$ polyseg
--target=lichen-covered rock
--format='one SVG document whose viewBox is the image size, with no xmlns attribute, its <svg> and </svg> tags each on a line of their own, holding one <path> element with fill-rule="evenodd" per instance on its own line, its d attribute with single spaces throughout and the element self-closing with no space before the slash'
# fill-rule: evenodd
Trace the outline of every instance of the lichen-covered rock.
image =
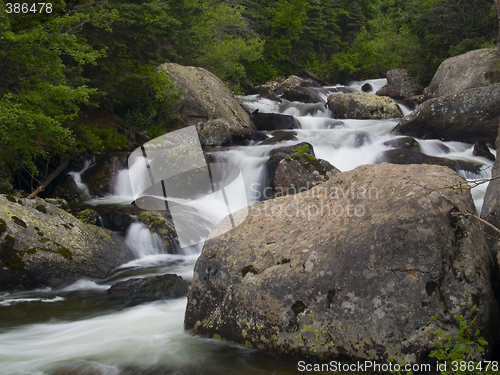
<svg viewBox="0 0 500 375">
<path fill-rule="evenodd" d="M 112 232 L 93 225 L 85 224 L 63 210 L 41 199 L 8 199 L 0 194 L 0 222 L 3 229 L 0 232 L 0 290 L 36 288 L 43 286 L 55 287 L 67 284 L 82 278 L 104 278 L 116 267 L 134 258 L 133 254 L 120 237 Z"/>
<path fill-rule="evenodd" d="M 188 66 L 184 66 L 173 63 L 168 63 L 158 66 L 161 70 L 168 74 L 174 85 L 182 96 L 179 106 L 183 126 L 197 125 L 205 122 L 209 120 L 219 119 L 227 121 L 231 126 L 240 127 L 251 128 L 249 116 L 241 106 L 225 84 L 217 77 L 212 73 L 202 68 Z"/>
<path fill-rule="evenodd" d="M 455 94 L 474 88 L 479 88 L 494 83 L 500 82 L 500 63 L 496 48 L 486 48 L 484 49 L 474 50 L 445 60 L 439 67 L 435 74 L 429 87 L 425 89 L 424 94 L 426 99 Z"/>
<path fill-rule="evenodd" d="M 228 146 L 232 145 L 232 138 L 231 127 L 228 122 L 223 120 L 218 119 L 216 120 L 211 120 L 206 123 L 203 128 L 199 133 L 199 138 L 201 146 Z"/>
<path fill-rule="evenodd" d="M 411 114 L 407 116 L 394 128 L 393 132 L 398 132 L 405 135 L 425 139 L 440 139 L 446 141 L 459 141 L 473 144 L 478 140 L 484 140 L 486 144 L 493 145 L 495 141 L 500 120 L 500 84 L 493 84 L 486 87 L 476 88 L 456 94 L 430 99 L 419 106 Z"/>
<path fill-rule="evenodd" d="M 408 75 L 406 69 L 393 69 L 386 73 L 388 84 L 377 91 L 376 95 L 382 96 L 386 96 L 390 97 L 394 99 L 407 99 L 415 96 L 421 88 L 417 83 L 416 85 L 416 80 Z"/>
<path fill-rule="evenodd" d="M 342 119 L 374 119 L 395 118 L 402 117 L 402 113 L 398 105 L 392 98 L 370 94 L 363 92 L 354 92 L 356 93 L 337 94 L 333 94 L 328 97 L 328 106 L 335 116 Z"/>
<path fill-rule="evenodd" d="M 306 192 L 259 203 L 233 215 L 234 222 L 244 221 L 232 230 L 229 218 L 224 219 L 209 237 L 196 264 L 184 325 L 196 334 L 236 341 L 250 347 L 286 353 L 299 353 L 328 359 L 339 358 L 384 361 L 423 361 L 434 346 L 432 339 L 439 328 L 450 331 L 453 336 L 457 331 L 456 315 L 464 314 L 477 303 L 475 327 L 489 340 L 497 339 L 497 306 L 489 280 L 493 264 L 477 220 L 455 214 L 475 211 L 469 189 L 450 189 L 445 187 L 466 183 L 464 179 L 446 167 L 417 165 L 403 166 L 383 164 L 361 166 L 349 172 L 344 172 Z"/>
<path fill-rule="evenodd" d="M 187 295 L 189 288 L 189 284 L 179 276 L 174 274 L 166 274 L 147 278 L 131 279 L 113 284 L 107 291 L 107 295 L 114 301 L 126 306 L 134 306 L 142 303 L 183 297 Z"/>
</svg>

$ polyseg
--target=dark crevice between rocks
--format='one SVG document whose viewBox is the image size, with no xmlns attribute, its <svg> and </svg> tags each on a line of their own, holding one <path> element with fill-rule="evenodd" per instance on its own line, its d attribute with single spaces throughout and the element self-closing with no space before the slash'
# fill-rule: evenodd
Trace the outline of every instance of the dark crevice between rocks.
<svg viewBox="0 0 500 375">
<path fill-rule="evenodd" d="M 305 303 L 300 300 L 298 300 L 291 306 L 291 310 L 294 312 L 295 316 L 297 316 L 305 311 L 308 307 Z"/>
<path fill-rule="evenodd" d="M 22 228 L 27 228 L 27 224 L 21 219 L 16 216 L 12 216 L 11 219 L 14 223 L 18 225 L 24 227 Z"/>
<path fill-rule="evenodd" d="M 258 273 L 253 266 L 254 265 L 249 265 L 242 268 L 241 273 L 242 277 L 244 277 L 249 273 L 256 274 Z"/>
</svg>

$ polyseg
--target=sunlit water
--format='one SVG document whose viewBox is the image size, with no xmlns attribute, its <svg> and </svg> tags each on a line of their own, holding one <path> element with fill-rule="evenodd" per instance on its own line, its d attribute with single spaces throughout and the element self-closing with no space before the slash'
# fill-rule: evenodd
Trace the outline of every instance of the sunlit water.
<svg viewBox="0 0 500 375">
<path fill-rule="evenodd" d="M 0 294 L 0 374 L 77 375 L 187 374 L 297 374 L 297 359 L 279 358 L 225 342 L 194 337 L 182 328 L 187 298 L 143 304 L 133 307 L 118 306 L 107 297 L 106 291 L 113 283 L 133 278 L 175 273 L 188 280 L 192 279 L 194 265 L 203 245 L 203 241 L 182 249 L 176 254 L 169 254 L 158 236 L 150 232 L 144 224 L 138 222 L 131 225 L 125 235 L 126 242 L 136 255 L 136 259 L 123 265 L 105 280 L 81 280 L 74 284 L 58 290 L 44 289 L 29 292 Z M 217 161 L 236 165 L 245 187 L 229 182 L 225 188 L 226 199 L 231 203 L 229 209 L 220 194 L 211 194 L 191 202 L 176 201 L 190 206 L 197 215 L 187 219 L 202 222 L 208 232 L 226 215 L 262 199 L 262 188 L 265 182 L 265 167 L 269 152 L 274 148 L 304 142 L 312 144 L 317 157 L 328 161 L 343 172 L 361 165 L 376 163 L 381 153 L 392 148 L 383 144 L 399 135 L 390 133 L 400 119 L 380 120 L 336 120 L 324 103 L 310 104 L 284 102 L 280 103 L 252 96 L 239 98 L 248 111 L 280 113 L 296 116 L 303 128 L 295 131 L 299 140 L 273 146 L 236 147 L 228 151 L 213 154 Z M 472 155 L 472 145 L 456 142 L 442 142 L 438 140 L 419 140 L 421 152 L 434 156 L 471 161 L 485 165 L 479 176 L 460 172 L 467 179 L 491 177 L 491 161 Z M 130 205 L 134 198 L 130 182 L 138 172 L 133 167 L 115 173 L 114 190 L 108 196 L 88 201 L 92 205 Z M 364 83 L 371 83 L 374 92 L 385 84 L 384 79 L 351 83 L 348 90 L 359 91 Z M 472 190 L 472 195 L 479 211 L 487 185 L 482 184 Z M 88 190 L 80 177 L 84 170 L 72 174 L 78 185 L 88 195 Z M 325 101 L 328 93 L 339 88 L 336 86 L 319 91 Z M 411 112 L 407 107 L 400 107 L 405 115 Z"/>
</svg>

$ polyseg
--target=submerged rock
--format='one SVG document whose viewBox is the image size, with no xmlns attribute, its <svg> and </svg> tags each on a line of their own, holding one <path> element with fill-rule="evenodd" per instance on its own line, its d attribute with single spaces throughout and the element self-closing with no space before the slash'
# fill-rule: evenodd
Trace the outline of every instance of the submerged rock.
<svg viewBox="0 0 500 375">
<path fill-rule="evenodd" d="M 432 340 L 440 327 L 454 335 L 457 331 L 455 316 L 465 314 L 477 303 L 475 327 L 489 340 L 496 339 L 498 311 L 489 279 L 493 264 L 477 220 L 456 214 L 475 211 L 469 189 L 451 189 L 446 187 L 466 184 L 465 180 L 448 168 L 436 166 L 363 165 L 351 171 L 342 173 L 306 192 L 259 203 L 233 215 L 235 221 L 244 220 L 234 229 L 228 219 L 224 219 L 210 236 L 196 264 L 185 317 L 185 327 L 198 335 L 223 338 L 251 347 L 285 353 L 298 353 L 326 359 L 342 358 L 365 360 L 422 362 L 434 346 Z"/>
<path fill-rule="evenodd" d="M 107 291 L 108 296 L 113 300 L 125 306 L 134 306 L 142 303 L 183 297 L 188 294 L 189 284 L 179 276 L 174 274 L 167 274 L 158 276 L 146 278 L 134 279 L 118 282 L 112 285 Z"/>
<path fill-rule="evenodd" d="M 395 118 L 402 117 L 402 113 L 398 105 L 392 98 L 380 96 L 363 92 L 354 92 L 356 93 L 338 94 L 333 94 L 328 97 L 328 107 L 334 114 L 336 116 L 341 119 L 374 119 Z"/>
<path fill-rule="evenodd" d="M 459 141 L 473 144 L 478 140 L 483 140 L 486 144 L 493 145 L 495 141 L 500 121 L 500 84 L 494 84 L 489 86 L 473 89 L 456 94 L 434 98 L 423 103 L 407 116 L 394 128 L 393 132 L 398 132 L 405 135 L 425 139 L 439 139 L 445 141 Z"/>
<path fill-rule="evenodd" d="M 20 199 L 15 202 L 10 201 L 4 196 L 0 195 L 0 221 L 2 228 L 0 232 L 0 290 L 35 288 L 45 286 L 55 287 L 68 284 L 84 277 L 91 278 L 104 278 L 115 268 L 133 259 L 133 254 L 120 237 L 112 232 L 93 225 L 83 223 L 65 211 L 41 199 Z"/>
<path fill-rule="evenodd" d="M 391 147 L 393 147 L 396 149 L 407 149 L 417 151 L 419 150 L 420 146 L 418 142 L 415 138 L 411 137 L 397 137 L 399 138 L 394 138 L 385 142 L 384 141 L 384 145 Z"/>
</svg>

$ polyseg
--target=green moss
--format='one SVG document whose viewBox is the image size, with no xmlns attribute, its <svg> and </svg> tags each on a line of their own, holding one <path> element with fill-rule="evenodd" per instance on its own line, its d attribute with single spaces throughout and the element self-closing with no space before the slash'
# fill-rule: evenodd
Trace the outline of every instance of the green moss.
<svg viewBox="0 0 500 375">
<path fill-rule="evenodd" d="M 308 144 L 304 144 L 302 145 L 297 147 L 293 149 L 294 155 L 294 156 L 298 156 L 308 154 L 310 151 L 309 145 Z"/>
<path fill-rule="evenodd" d="M 5 231 L 6 233 L 7 226 L 6 222 L 2 219 L 0 217 L 0 235 L 2 235 Z"/>
</svg>

